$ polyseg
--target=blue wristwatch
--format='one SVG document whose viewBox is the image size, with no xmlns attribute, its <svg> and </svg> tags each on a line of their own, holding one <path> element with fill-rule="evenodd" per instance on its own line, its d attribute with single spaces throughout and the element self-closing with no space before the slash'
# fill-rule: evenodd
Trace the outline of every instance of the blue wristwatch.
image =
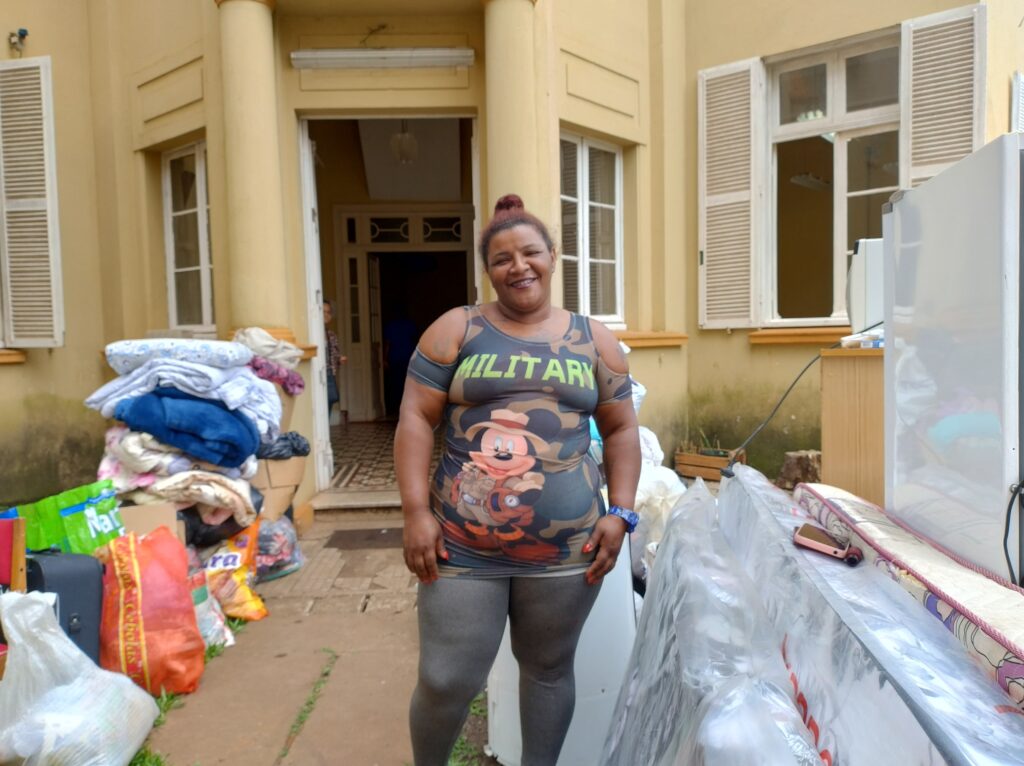
<svg viewBox="0 0 1024 766">
<path fill-rule="evenodd" d="M 616 516 L 622 519 L 627 524 L 627 533 L 632 533 L 635 529 L 639 521 L 639 516 L 635 511 L 616 505 L 611 505 L 608 509 L 608 514 Z"/>
</svg>

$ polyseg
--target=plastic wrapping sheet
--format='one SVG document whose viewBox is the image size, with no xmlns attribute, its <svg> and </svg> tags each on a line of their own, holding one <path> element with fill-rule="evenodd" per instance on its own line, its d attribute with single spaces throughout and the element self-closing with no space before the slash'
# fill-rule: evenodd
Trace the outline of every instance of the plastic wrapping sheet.
<svg viewBox="0 0 1024 766">
<path fill-rule="evenodd" d="M 717 527 L 715 501 L 699 480 L 683 495 L 673 514 L 658 550 L 635 643 L 602 760 L 604 766 L 664 766 L 705 763 L 720 766 L 776 766 L 821 764 L 789 693 L 790 683 L 779 649 L 779 638 L 758 602 L 757 592 Z"/>
<path fill-rule="evenodd" d="M 1010 700 L 970 659 L 953 636 L 915 600 L 879 570 L 864 565 L 852 569 L 839 560 L 793 546 L 792 529 L 804 520 L 794 502 L 751 467 L 735 466 L 736 477 L 721 486 L 719 523 L 739 562 L 756 583 L 761 603 L 774 626 L 774 634 L 783 636 L 782 648 L 802 710 L 828 762 L 838 764 L 1024 764 L 1024 721 Z"/>
<path fill-rule="evenodd" d="M 662 466 L 642 465 L 636 496 L 635 509 L 641 518 L 636 529 L 629 537 L 634 578 L 646 581 L 649 569 L 644 559 L 644 551 L 650 543 L 658 543 L 664 535 L 665 527 L 673 510 L 686 488 L 679 476 L 672 469 Z"/>
</svg>

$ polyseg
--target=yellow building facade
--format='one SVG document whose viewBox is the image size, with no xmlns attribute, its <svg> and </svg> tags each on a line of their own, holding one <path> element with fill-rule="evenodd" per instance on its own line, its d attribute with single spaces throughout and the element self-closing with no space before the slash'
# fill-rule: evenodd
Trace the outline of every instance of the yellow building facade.
<svg viewBox="0 0 1024 766">
<path fill-rule="evenodd" d="M 101 352 L 105 343 L 171 328 L 228 338 L 234 328 L 259 324 L 312 350 L 299 370 L 310 383 L 291 425 L 315 442 L 299 501 L 328 485 L 331 469 L 324 384 L 322 301 L 332 301 L 343 352 L 342 406 L 353 420 L 394 415 L 382 354 L 388 324 L 489 297 L 474 239 L 501 194 L 515 192 L 550 225 L 563 254 L 554 289 L 556 303 L 602 318 L 632 347 L 631 368 L 649 391 L 640 415 L 669 452 L 686 436 L 726 442 L 761 417 L 812 353 L 842 335 L 843 311 L 780 318 L 778 284 L 800 279 L 801 266 L 777 261 L 770 213 L 785 198 L 769 171 L 798 142 L 835 134 L 841 146 L 890 123 L 899 141 L 911 134 L 900 116 L 911 82 L 876 110 L 875 123 L 843 123 L 771 128 L 769 117 L 788 71 L 804 85 L 825 65 L 825 93 L 837 94 L 833 69 L 846 51 L 867 56 L 868 73 L 909 52 L 909 23 L 948 11 L 973 20 L 970 64 L 980 86 L 963 96 L 984 141 L 1010 129 L 1013 73 L 1024 66 L 1021 0 L 997 0 L 974 7 L 933 0 L 882 3 L 796 2 L 781 18 L 776 3 L 694 0 L 187 0 L 7 0 L 0 13 L 12 34 L 0 67 L 0 130 L 5 106 L 4 72 L 44 61 L 40 146 L 54 178 L 40 199 L 55 227 L 47 247 L 28 253 L 49 285 L 50 334 L 27 346 L 14 330 L 34 287 L 18 282 L 11 239 L 5 240 L 0 400 L 4 486 L 0 503 L 31 499 L 88 478 L 101 453 L 103 422 L 80 401 L 109 377 Z M 743 111 L 751 192 L 745 265 L 723 281 L 713 222 L 715 162 L 734 162 L 708 149 L 738 123 L 711 119 L 724 101 L 706 98 L 721 67 L 746 61 L 751 111 Z M 774 447 L 816 446 L 817 373 L 800 386 Z M 737 312 L 725 295 L 738 278 L 750 301 Z M 3 200 L 8 232 L 20 203 L 8 193 Z M 4 169 L 15 168 L 13 149 L 4 154 Z"/>
</svg>

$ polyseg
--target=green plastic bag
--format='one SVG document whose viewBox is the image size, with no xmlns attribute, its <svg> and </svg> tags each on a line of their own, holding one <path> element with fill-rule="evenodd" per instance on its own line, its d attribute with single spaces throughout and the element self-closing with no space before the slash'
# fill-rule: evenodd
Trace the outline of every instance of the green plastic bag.
<svg viewBox="0 0 1024 766">
<path fill-rule="evenodd" d="M 112 483 L 109 479 L 69 490 L 17 508 L 18 515 L 26 519 L 26 545 L 31 550 L 44 550 L 56 547 L 65 552 L 89 554 L 111 540 L 124 534 L 124 528 Z"/>
</svg>

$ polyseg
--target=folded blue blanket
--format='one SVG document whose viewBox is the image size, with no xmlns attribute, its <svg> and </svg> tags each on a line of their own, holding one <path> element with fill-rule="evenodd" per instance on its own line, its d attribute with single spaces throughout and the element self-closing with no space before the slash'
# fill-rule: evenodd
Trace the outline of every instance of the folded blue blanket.
<svg viewBox="0 0 1024 766">
<path fill-rule="evenodd" d="M 116 407 L 115 417 L 124 422 L 133 430 L 149 433 L 165 444 L 178 448 L 189 454 L 219 466 L 236 468 L 257 451 L 260 441 L 256 426 L 249 418 L 237 411 L 228 410 L 220 401 L 199 398 L 172 388 L 158 388 L 150 393 L 121 401 Z"/>
</svg>

